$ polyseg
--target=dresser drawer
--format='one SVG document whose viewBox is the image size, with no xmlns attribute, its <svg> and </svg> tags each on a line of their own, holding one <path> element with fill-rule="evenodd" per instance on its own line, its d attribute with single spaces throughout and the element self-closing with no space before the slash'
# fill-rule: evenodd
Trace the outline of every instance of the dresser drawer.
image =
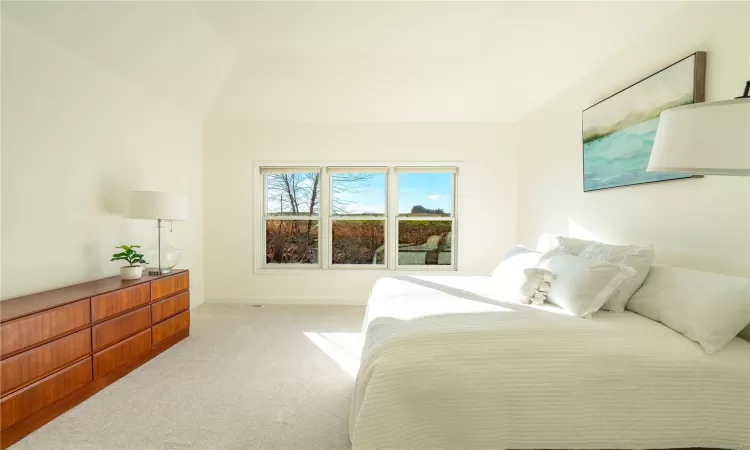
<svg viewBox="0 0 750 450">
<path fill-rule="evenodd" d="M 0 429 L 5 429 L 50 404 L 58 400 L 92 380 L 91 356 L 83 360 L 36 382 L 5 397 L 0 402 Z"/>
<path fill-rule="evenodd" d="M 115 369 L 135 359 L 141 354 L 147 351 L 151 348 L 151 329 L 149 328 L 137 334 L 94 355 L 93 363 L 94 377 L 98 378 L 105 375 Z"/>
<path fill-rule="evenodd" d="M 151 281 L 151 300 L 154 301 L 159 300 L 185 290 L 189 290 L 189 276 L 188 272 L 184 272 L 178 274 L 164 277 L 157 280 Z"/>
<path fill-rule="evenodd" d="M 123 312 L 137 308 L 150 302 L 150 290 L 149 283 L 143 283 L 138 285 L 106 294 L 91 298 L 92 318 L 92 322 L 97 322 L 117 315 Z"/>
<path fill-rule="evenodd" d="M 64 366 L 85 356 L 91 354 L 91 340 L 89 328 L 58 339 L 1 361 L 0 362 L 0 396 L 45 376 Z"/>
<path fill-rule="evenodd" d="M 153 346 L 180 331 L 190 328 L 190 311 L 187 310 L 152 327 L 153 335 Z"/>
<path fill-rule="evenodd" d="M 151 305 L 152 315 L 152 323 L 156 324 L 168 318 L 173 316 L 182 311 L 189 309 L 190 305 L 190 292 L 185 292 L 172 297 L 159 301 Z"/>
<path fill-rule="evenodd" d="M 122 315 L 110 320 L 101 323 L 92 327 L 93 352 L 97 352 L 107 347 L 151 326 L 150 311 L 150 307 L 146 306 L 133 312 Z"/>
<path fill-rule="evenodd" d="M 37 345 L 47 342 L 70 332 L 81 328 L 91 323 L 90 316 L 90 299 L 80 301 L 3 323 L 0 327 L 0 357 L 5 358 L 13 354 Z"/>
</svg>

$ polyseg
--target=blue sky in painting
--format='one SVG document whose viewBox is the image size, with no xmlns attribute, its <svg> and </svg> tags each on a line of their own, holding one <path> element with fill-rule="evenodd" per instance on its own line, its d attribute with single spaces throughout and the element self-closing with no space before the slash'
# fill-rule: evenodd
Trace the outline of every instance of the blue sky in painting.
<svg viewBox="0 0 750 450">
<path fill-rule="evenodd" d="M 413 206 L 420 205 L 429 209 L 441 209 L 446 212 L 450 212 L 451 198 L 451 173 L 400 173 L 399 176 L 398 213 L 410 213 Z M 383 214 L 385 210 L 385 174 L 377 173 L 349 188 L 344 192 L 334 192 L 335 197 L 339 200 L 339 207 L 349 214 Z M 337 175 L 333 175 L 334 190 L 336 191 Z"/>
</svg>

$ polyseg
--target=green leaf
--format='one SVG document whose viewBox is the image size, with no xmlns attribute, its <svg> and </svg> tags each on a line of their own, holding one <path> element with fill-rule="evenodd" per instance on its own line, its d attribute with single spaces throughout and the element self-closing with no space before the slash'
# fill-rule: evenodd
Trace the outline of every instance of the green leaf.
<svg viewBox="0 0 750 450">
<path fill-rule="evenodd" d="M 122 251 L 118 253 L 113 254 L 110 261 L 127 261 L 131 266 L 140 263 L 148 264 L 143 258 L 145 256 L 134 249 L 141 248 L 140 245 L 135 244 L 133 245 L 122 245 L 114 248 L 122 249 Z"/>
</svg>

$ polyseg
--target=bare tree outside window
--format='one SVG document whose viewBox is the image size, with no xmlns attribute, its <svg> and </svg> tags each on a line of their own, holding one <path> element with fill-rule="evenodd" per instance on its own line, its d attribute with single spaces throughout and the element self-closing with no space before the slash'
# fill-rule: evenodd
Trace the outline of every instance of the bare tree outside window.
<svg viewBox="0 0 750 450">
<path fill-rule="evenodd" d="M 318 216 L 320 211 L 320 172 L 293 172 L 289 173 L 268 174 L 266 182 L 268 216 Z M 314 220 L 267 220 L 266 225 L 266 263 L 290 263 L 313 264 L 318 263 L 318 221 Z M 385 175 L 373 173 L 337 173 L 333 175 L 332 195 L 332 214 L 337 215 L 374 215 L 358 209 L 357 195 L 367 188 L 368 181 L 375 177 Z M 374 255 L 376 248 L 383 245 L 383 239 L 372 239 L 370 228 L 363 226 L 356 228 L 363 233 L 347 233 L 348 239 L 342 236 L 334 240 L 334 245 L 343 248 L 333 250 L 338 256 L 337 263 L 357 263 L 363 260 L 362 253 L 368 253 L 368 249 L 362 249 L 363 242 L 373 247 L 369 253 Z M 384 215 L 386 205 L 382 204 L 382 211 L 376 215 Z M 356 247 L 357 251 L 345 251 Z M 350 241 L 356 241 L 357 245 Z"/>
<path fill-rule="evenodd" d="M 383 197 L 382 203 L 367 206 L 376 206 L 376 208 L 366 210 L 366 206 L 361 204 L 361 196 L 371 185 L 373 181 L 377 180 L 381 186 L 384 193 L 385 173 L 342 173 L 333 173 L 332 180 L 332 215 L 345 215 L 349 216 L 358 215 L 374 215 L 381 216 L 385 215 L 385 202 Z"/>
<path fill-rule="evenodd" d="M 289 220 L 267 220 L 266 225 L 266 263 L 303 264 L 314 264 L 318 262 L 318 226 L 317 221 Z"/>
<path fill-rule="evenodd" d="M 319 172 L 299 173 L 289 173 L 271 174 L 267 175 L 267 191 L 268 215 L 292 215 L 296 216 L 303 215 L 308 216 L 319 215 L 320 179 Z"/>
</svg>

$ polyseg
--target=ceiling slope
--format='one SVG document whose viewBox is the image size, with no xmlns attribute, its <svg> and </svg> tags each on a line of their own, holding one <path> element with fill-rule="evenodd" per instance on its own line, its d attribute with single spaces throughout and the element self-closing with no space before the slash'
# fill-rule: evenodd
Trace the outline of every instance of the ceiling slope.
<svg viewBox="0 0 750 450">
<path fill-rule="evenodd" d="M 194 4 L 183 2 L 2 2 L 2 15 L 57 44 L 77 53 L 102 67 L 139 86 L 146 91 L 176 106 L 204 117 L 217 95 L 226 76 L 234 64 L 236 55 L 234 50 L 197 11 Z"/>
<path fill-rule="evenodd" d="M 342 121 L 501 122 L 518 120 L 587 74 L 662 21 L 674 18 L 684 6 L 685 2 L 558 2 L 329 2 L 201 3 L 199 9 L 237 50 L 240 55 L 212 109 L 211 119 L 300 121 Z"/>
</svg>

